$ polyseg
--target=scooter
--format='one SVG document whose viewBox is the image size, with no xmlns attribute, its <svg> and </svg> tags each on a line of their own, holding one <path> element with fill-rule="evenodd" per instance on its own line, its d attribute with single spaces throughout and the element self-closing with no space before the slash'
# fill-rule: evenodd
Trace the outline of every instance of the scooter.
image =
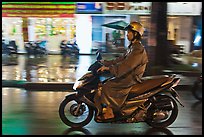
<svg viewBox="0 0 204 137">
<path fill-rule="evenodd" d="M 33 41 L 25 42 L 24 46 L 26 51 L 28 55 L 46 55 L 47 54 L 47 50 L 46 47 L 47 41 L 43 40 L 44 41 Z"/>
<path fill-rule="evenodd" d="M 18 45 L 17 47 L 15 40 L 13 40 L 9 41 L 9 44 L 6 44 L 5 40 L 2 40 L 2 53 L 5 54 L 9 55 L 16 54 L 17 54 L 18 49 Z"/>
<path fill-rule="evenodd" d="M 71 43 L 70 43 L 65 40 L 64 40 L 60 43 L 61 55 L 65 57 L 68 55 L 79 55 L 79 49 L 77 44 L 75 43 L 77 42 Z"/>
<path fill-rule="evenodd" d="M 125 112 L 125 115 L 118 117 L 111 118 L 103 120 L 97 120 L 97 114 L 98 110 L 94 104 L 94 96 L 97 91 L 101 89 L 101 85 L 114 77 L 107 75 L 107 72 L 97 72 L 98 69 L 103 65 L 100 60 L 102 59 L 101 54 L 97 52 L 97 60 L 88 68 L 88 72 L 75 82 L 73 89 L 73 93 L 67 95 L 64 100 L 60 103 L 59 110 L 59 115 L 64 124 L 73 128 L 78 128 L 86 126 L 92 120 L 93 116 L 96 123 L 132 123 L 145 122 L 149 125 L 153 127 L 163 128 L 167 127 L 173 123 L 176 119 L 178 114 L 178 107 L 177 102 L 184 107 L 179 98 L 178 94 L 174 88 L 179 84 L 180 78 L 177 78 L 175 74 L 170 75 L 147 76 L 142 78 L 142 83 L 133 85 L 131 90 L 124 104 L 121 108 L 121 111 Z"/>
</svg>

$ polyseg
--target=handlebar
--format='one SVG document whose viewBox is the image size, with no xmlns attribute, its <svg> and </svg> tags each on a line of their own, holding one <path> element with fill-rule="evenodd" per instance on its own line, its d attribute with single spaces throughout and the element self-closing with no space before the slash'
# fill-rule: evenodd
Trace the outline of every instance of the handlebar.
<svg viewBox="0 0 204 137">
<path fill-rule="evenodd" d="M 97 70 L 104 65 L 102 63 L 100 60 L 98 60 L 92 64 L 88 69 L 88 71 L 90 71 L 94 74 L 98 74 Z"/>
</svg>

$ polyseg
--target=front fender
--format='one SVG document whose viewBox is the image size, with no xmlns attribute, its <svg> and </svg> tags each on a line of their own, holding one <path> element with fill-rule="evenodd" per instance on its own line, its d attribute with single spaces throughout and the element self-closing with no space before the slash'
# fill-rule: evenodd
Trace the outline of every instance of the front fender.
<svg viewBox="0 0 204 137">
<path fill-rule="evenodd" d="M 75 93 L 71 93 L 73 94 L 69 94 L 65 96 L 65 100 L 66 99 L 75 97 L 77 100 L 77 94 Z"/>
<path fill-rule="evenodd" d="M 79 94 L 75 93 L 71 94 L 67 95 L 66 94 L 65 99 L 73 98 L 72 99 L 74 98 L 75 101 L 79 103 L 82 102 L 83 102 L 90 106 L 95 107 L 94 103 L 87 98 L 87 97 L 83 95 L 84 96 L 79 96 Z"/>
</svg>

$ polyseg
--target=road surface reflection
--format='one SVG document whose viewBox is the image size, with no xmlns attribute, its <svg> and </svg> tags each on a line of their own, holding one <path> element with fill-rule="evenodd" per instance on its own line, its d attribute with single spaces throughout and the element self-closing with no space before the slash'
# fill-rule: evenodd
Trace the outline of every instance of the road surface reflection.
<svg viewBox="0 0 204 137">
<path fill-rule="evenodd" d="M 150 128 L 148 129 L 143 129 L 145 130 L 141 132 L 141 131 L 128 132 L 124 134 L 123 132 L 123 135 L 173 135 L 173 133 L 167 128 Z M 69 128 L 65 130 L 62 134 L 63 135 L 94 135 L 91 131 L 86 128 Z M 118 132 L 111 132 L 113 133 L 109 132 L 108 133 L 103 131 L 101 132 L 96 132 L 95 135 L 120 135 L 121 131 L 117 133 Z M 109 130 L 111 130 L 110 128 Z"/>
<path fill-rule="evenodd" d="M 173 134 L 176 135 L 202 135 L 202 102 L 198 102 L 194 97 L 190 91 L 186 90 L 178 90 L 179 95 L 180 95 L 185 107 L 184 108 L 178 105 L 179 107 L 179 113 L 177 118 L 175 122 L 166 129 L 156 129 L 152 128 L 145 123 L 125 123 L 121 124 L 101 123 L 97 123 L 93 120 L 87 125 L 81 129 L 73 129 L 65 125 L 61 120 L 58 113 L 59 105 L 64 98 L 68 94 L 72 94 L 68 90 L 67 92 L 55 91 L 28 91 L 23 89 L 13 88 L 2 88 L 2 133 L 5 135 L 57 135 L 66 134 L 66 135 L 77 134 L 105 135 L 111 134 L 112 135 L 165 135 Z"/>
</svg>

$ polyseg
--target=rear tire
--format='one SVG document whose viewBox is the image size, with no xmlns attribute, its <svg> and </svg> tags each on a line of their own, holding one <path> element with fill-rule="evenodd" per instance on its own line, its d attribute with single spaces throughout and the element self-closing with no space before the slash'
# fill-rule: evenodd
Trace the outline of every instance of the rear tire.
<svg viewBox="0 0 204 137">
<path fill-rule="evenodd" d="M 156 95 L 156 100 L 151 103 L 153 103 L 150 107 L 147 112 L 147 118 L 146 123 L 151 126 L 155 128 L 163 128 L 167 127 L 173 123 L 176 119 L 178 115 L 178 108 L 177 104 L 175 100 L 169 96 L 165 95 L 158 95 L 157 97 Z M 173 107 L 172 108 L 171 110 L 168 110 L 168 112 L 169 113 L 167 118 L 164 119 L 166 120 L 160 120 L 162 121 L 156 120 L 154 120 L 153 117 L 154 113 L 161 111 L 163 111 L 165 110 L 160 109 L 162 108 L 157 108 L 156 103 L 162 102 L 162 100 L 167 100 L 171 101 L 167 104 Z M 166 111 L 167 111 L 166 109 L 165 112 Z"/>
</svg>

